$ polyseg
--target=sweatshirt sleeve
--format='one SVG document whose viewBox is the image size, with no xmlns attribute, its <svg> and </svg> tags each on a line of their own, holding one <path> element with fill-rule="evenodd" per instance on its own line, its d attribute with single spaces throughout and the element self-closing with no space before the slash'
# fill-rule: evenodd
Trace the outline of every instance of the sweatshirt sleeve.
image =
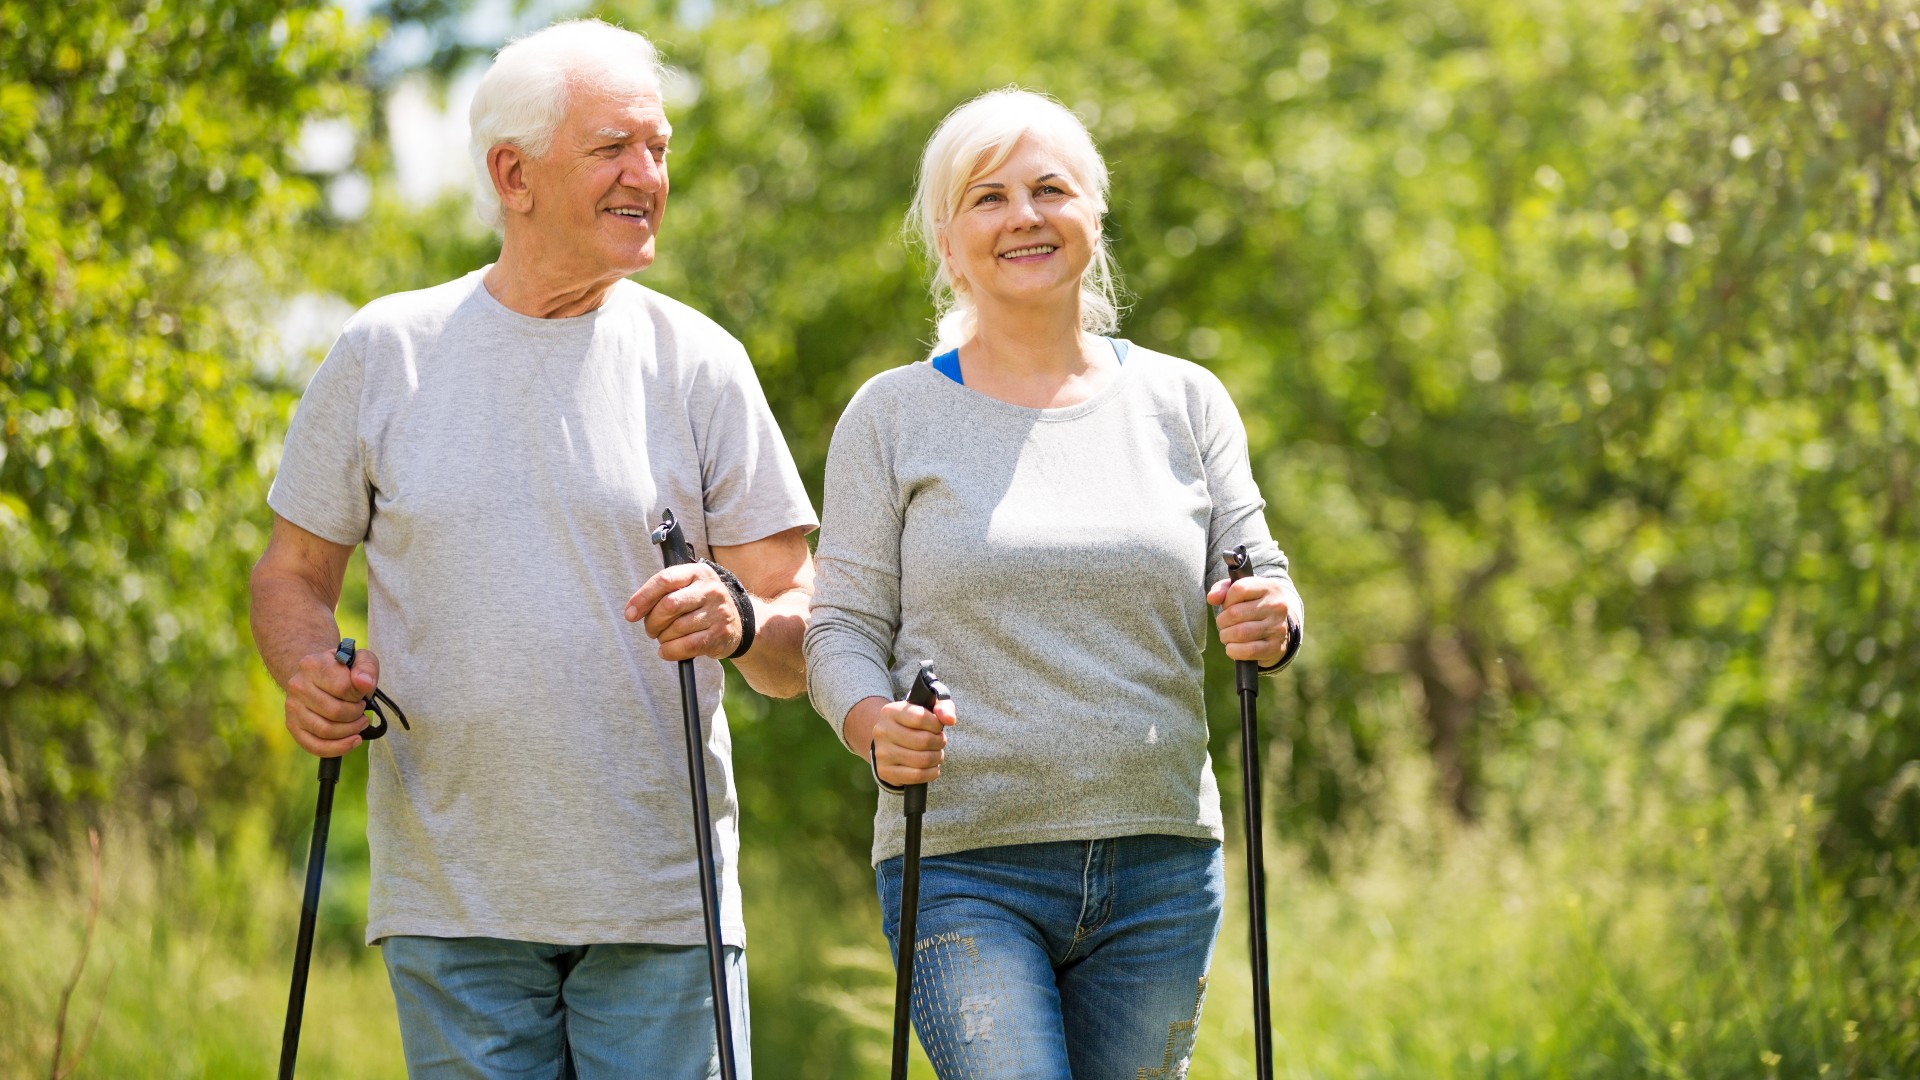
<svg viewBox="0 0 1920 1080">
<path fill-rule="evenodd" d="M 844 719 L 855 704 L 869 696 L 894 697 L 889 665 L 900 623 L 900 544 L 905 502 L 894 475 L 890 434 L 881 427 L 886 410 L 877 407 L 871 383 L 847 406 L 831 441 L 825 474 L 822 525 L 816 556 L 816 589 L 804 645 L 810 700 L 845 745 Z"/>
<path fill-rule="evenodd" d="M 1297 617 L 1303 610 L 1289 574 L 1289 561 L 1272 536 L 1265 516 L 1266 503 L 1253 477 L 1244 425 L 1233 401 L 1216 376 L 1201 370 L 1195 386 L 1197 434 L 1207 475 L 1213 506 L 1209 530 L 1208 588 L 1227 574 L 1222 553 L 1245 544 L 1256 574 L 1287 582 L 1291 605 Z"/>
</svg>

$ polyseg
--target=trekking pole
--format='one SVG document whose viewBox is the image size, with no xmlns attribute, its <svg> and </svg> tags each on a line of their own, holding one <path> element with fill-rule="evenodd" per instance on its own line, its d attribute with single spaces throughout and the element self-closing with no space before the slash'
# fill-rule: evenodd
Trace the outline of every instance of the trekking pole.
<svg viewBox="0 0 1920 1080">
<path fill-rule="evenodd" d="M 694 663 L 691 659 L 678 662 L 678 672 L 682 699 L 686 746 L 700 872 L 699 877 L 707 945 L 719 1060 L 723 1080 L 735 1080 L 736 1075 L 729 1006 L 720 933 L 720 899 L 712 837 L 712 826 L 704 764 L 705 741 L 699 711 Z M 697 561 L 671 509 L 664 511 L 662 522 L 650 534 L 651 541 L 660 547 L 665 565 L 669 568 Z"/>
<path fill-rule="evenodd" d="M 292 1080 L 303 1016 L 304 1002 L 335 788 L 340 775 L 341 756 L 321 758 L 318 769 L 319 791 L 307 865 L 306 877 L 279 1069 L 280 1080 Z M 388 723 L 380 702 L 393 710 L 402 727 L 410 730 L 405 714 L 385 693 L 376 688 L 363 702 L 364 709 L 378 717 L 377 723 L 370 723 L 361 733 L 364 741 L 380 739 L 387 733 Z M 354 639 L 341 639 L 334 659 L 350 669 L 357 651 Z"/>
<path fill-rule="evenodd" d="M 1250 953 L 1253 980 L 1257 1078 L 1261 1080 L 1273 1080 L 1268 967 L 1261 792 L 1257 730 L 1258 665 L 1252 661 L 1235 661 L 1236 684 L 1241 708 L 1241 765 L 1244 797 L 1243 804 L 1248 866 Z M 1224 554 L 1230 580 L 1237 581 L 1250 576 L 1253 569 L 1244 544 Z M 1272 671 L 1284 668 L 1294 659 L 1302 640 L 1298 624 L 1290 622 L 1287 649 Z"/>
<path fill-rule="evenodd" d="M 895 788 L 882 782 L 883 788 L 902 794 L 905 814 L 905 844 L 900 909 L 898 917 L 896 983 L 892 1052 L 892 1080 L 905 1080 L 907 1072 L 910 1006 L 917 926 L 922 820 L 926 805 L 927 783 L 921 783 Z M 932 660 L 923 660 L 907 697 L 909 704 L 932 711 L 939 700 L 951 700 L 951 694 L 935 673 Z"/>
</svg>

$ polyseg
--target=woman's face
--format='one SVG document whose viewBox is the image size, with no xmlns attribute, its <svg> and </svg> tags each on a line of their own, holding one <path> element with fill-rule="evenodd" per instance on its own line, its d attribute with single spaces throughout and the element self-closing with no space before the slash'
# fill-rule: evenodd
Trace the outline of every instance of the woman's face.
<svg viewBox="0 0 1920 1080">
<path fill-rule="evenodd" d="M 1100 224 L 1095 194 L 1083 190 L 1069 172 L 1063 156 L 1030 137 L 1023 137 L 1000 167 L 969 180 L 955 214 L 941 234 L 942 254 L 957 291 L 970 291 L 979 306 L 990 307 L 993 301 L 1077 305 L 1081 279 L 1099 241 Z"/>
</svg>

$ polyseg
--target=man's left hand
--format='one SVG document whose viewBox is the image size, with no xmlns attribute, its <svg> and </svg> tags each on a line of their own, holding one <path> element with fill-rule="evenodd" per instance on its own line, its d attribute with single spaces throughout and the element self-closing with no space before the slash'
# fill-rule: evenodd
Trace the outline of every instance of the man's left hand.
<svg viewBox="0 0 1920 1080">
<path fill-rule="evenodd" d="M 624 616 L 630 622 L 644 622 L 645 632 L 659 643 L 659 655 L 663 660 L 678 661 L 703 656 L 725 659 L 739 646 L 744 628 L 731 591 L 710 566 L 698 562 L 669 567 L 655 574 L 629 599 Z"/>
</svg>

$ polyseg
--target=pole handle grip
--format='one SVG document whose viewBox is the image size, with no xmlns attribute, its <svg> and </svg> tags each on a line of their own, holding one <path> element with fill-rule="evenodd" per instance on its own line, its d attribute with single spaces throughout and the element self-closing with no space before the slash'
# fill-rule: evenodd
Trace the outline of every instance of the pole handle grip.
<svg viewBox="0 0 1920 1080">
<path fill-rule="evenodd" d="M 664 565 L 670 567 L 697 561 L 681 527 L 670 507 L 664 510 L 661 522 L 650 533 L 650 541 L 660 547 Z"/>
<path fill-rule="evenodd" d="M 1275 672 L 1285 668 L 1294 660 L 1303 642 L 1302 629 L 1298 623 L 1290 620 L 1288 627 L 1288 641 L 1281 659 L 1271 666 L 1261 667 L 1251 661 L 1235 661 L 1236 681 L 1239 690 L 1257 692 L 1257 675 Z M 1223 554 L 1230 581 L 1238 581 L 1252 576 L 1251 560 L 1245 545 L 1241 544 Z"/>
<path fill-rule="evenodd" d="M 935 672 L 933 660 L 923 660 L 907 695 L 907 703 L 932 711 L 939 700 L 951 700 L 951 693 Z M 904 811 L 909 815 L 923 814 L 926 804 L 927 784 L 906 785 L 902 790 L 904 798 Z"/>
<path fill-rule="evenodd" d="M 907 695 L 907 702 L 917 707 L 933 710 L 938 700 L 951 700 L 952 694 L 935 672 L 933 660 L 923 660 Z"/>
<path fill-rule="evenodd" d="M 1235 661 L 1236 688 L 1240 692 L 1258 695 L 1258 676 L 1262 673 L 1276 671 L 1288 665 L 1294 658 L 1301 644 L 1301 632 L 1298 625 L 1290 622 L 1287 647 L 1281 659 L 1275 665 L 1263 669 L 1253 661 Z M 1245 545 L 1241 544 L 1223 554 L 1227 569 L 1229 581 L 1240 581 L 1253 575 L 1251 560 Z"/>
<path fill-rule="evenodd" d="M 1251 559 L 1244 543 L 1223 554 L 1226 564 L 1230 581 L 1238 581 L 1250 577 L 1252 573 Z"/>
<path fill-rule="evenodd" d="M 1251 560 L 1244 543 L 1223 554 L 1227 569 L 1229 580 L 1237 582 L 1252 576 Z M 1235 661 L 1236 688 L 1241 693 L 1258 695 L 1258 665 L 1251 661 Z"/>
</svg>

